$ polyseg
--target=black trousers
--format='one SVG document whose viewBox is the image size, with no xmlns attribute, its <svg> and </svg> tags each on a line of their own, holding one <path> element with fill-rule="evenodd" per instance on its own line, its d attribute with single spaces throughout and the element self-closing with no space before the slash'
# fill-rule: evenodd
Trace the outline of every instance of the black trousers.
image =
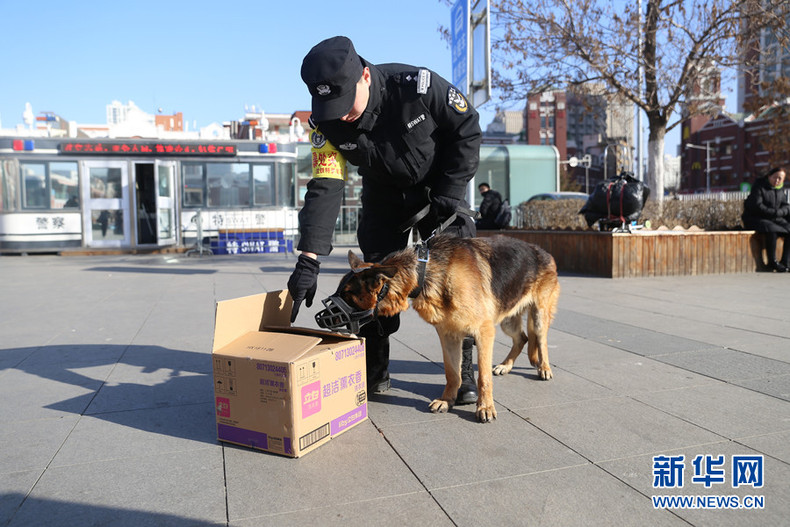
<svg viewBox="0 0 790 527">
<path fill-rule="evenodd" d="M 786 266 L 790 263 L 790 243 L 788 243 L 790 236 L 784 233 L 770 232 L 764 232 L 763 236 L 769 264 L 772 262 L 777 260 L 776 253 L 777 239 L 779 236 L 783 237 L 783 245 L 782 256 L 779 261 Z"/>
<path fill-rule="evenodd" d="M 400 191 L 391 187 L 383 187 L 367 183 L 363 186 L 361 218 L 357 233 L 359 245 L 366 262 L 379 262 L 391 253 L 407 248 L 410 232 L 402 232 L 401 226 L 427 204 L 427 192 L 424 187 Z M 362 327 L 359 334 L 366 338 L 366 351 L 368 387 L 389 377 L 390 336 L 398 330 L 400 324 L 399 315 L 391 317 L 383 317 Z M 464 237 L 475 237 L 476 231 L 473 220 L 465 215 L 459 213 L 457 219 L 442 232 Z M 427 239 L 439 225 L 439 219 L 429 214 L 416 225 L 422 239 Z M 462 201 L 461 205 L 468 208 L 468 204 Z M 465 343 L 465 348 L 471 344 L 471 337 L 469 343 Z"/>
</svg>

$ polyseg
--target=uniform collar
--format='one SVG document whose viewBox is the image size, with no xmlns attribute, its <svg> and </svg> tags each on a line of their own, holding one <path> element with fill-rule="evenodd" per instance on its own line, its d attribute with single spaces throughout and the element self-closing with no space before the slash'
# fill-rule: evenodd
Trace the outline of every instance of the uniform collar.
<svg viewBox="0 0 790 527">
<path fill-rule="evenodd" d="M 367 107 L 358 121 L 357 126 L 358 130 L 371 130 L 381 111 L 381 107 L 386 84 L 383 73 L 374 65 L 362 59 L 363 65 L 369 67 L 371 75 L 370 95 Z"/>
</svg>

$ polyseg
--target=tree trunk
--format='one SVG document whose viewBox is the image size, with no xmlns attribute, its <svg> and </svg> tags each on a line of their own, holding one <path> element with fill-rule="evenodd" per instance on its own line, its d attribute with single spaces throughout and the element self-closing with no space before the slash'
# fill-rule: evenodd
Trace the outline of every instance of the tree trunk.
<svg viewBox="0 0 790 527">
<path fill-rule="evenodd" d="M 664 124 L 649 122 L 648 155 L 647 159 L 648 163 L 646 182 L 651 191 L 651 197 L 660 203 L 664 197 L 664 151 L 666 128 Z"/>
</svg>

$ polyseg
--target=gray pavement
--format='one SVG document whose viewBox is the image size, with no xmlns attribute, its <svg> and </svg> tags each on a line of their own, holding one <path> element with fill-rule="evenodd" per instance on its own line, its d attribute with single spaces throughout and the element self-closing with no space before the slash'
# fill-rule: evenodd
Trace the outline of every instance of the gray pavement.
<svg viewBox="0 0 790 527">
<path fill-rule="evenodd" d="M 539 382 L 524 353 L 509 376 L 493 379 L 499 419 L 485 426 L 474 422 L 474 406 L 456 407 L 450 414 L 432 415 L 426 406 L 441 391 L 444 379 L 438 340 L 432 328 L 407 311 L 392 349 L 393 391 L 370 402 L 369 420 L 297 460 L 216 442 L 210 354 L 215 301 L 284 288 L 295 260 L 292 255 L 219 256 L 149 255 L 59 256 L 0 256 L 0 525 L 20 526 L 385 525 L 789 525 L 790 506 L 790 275 L 748 274 L 615 280 L 561 275 L 562 295 L 549 341 L 554 380 Z M 342 248 L 323 263 L 317 298 L 330 295 L 347 266 Z M 702 496 L 692 508 L 653 508 L 655 496 Z M 734 506 L 733 496 L 741 503 L 763 503 L 763 509 L 715 510 L 698 508 L 721 500 Z M 762 470 L 745 471 L 741 456 L 762 456 Z M 661 459 L 682 462 L 682 487 L 677 472 L 661 471 Z M 303 310 L 296 324 L 310 326 L 319 301 Z M 495 353 L 497 362 L 508 353 L 508 339 L 500 332 Z M 721 473 L 724 481 L 706 488 L 701 478 Z M 662 475 L 663 486 L 653 487 L 660 474 L 676 476 L 674 488 Z M 735 473 L 744 478 L 733 488 Z"/>
</svg>

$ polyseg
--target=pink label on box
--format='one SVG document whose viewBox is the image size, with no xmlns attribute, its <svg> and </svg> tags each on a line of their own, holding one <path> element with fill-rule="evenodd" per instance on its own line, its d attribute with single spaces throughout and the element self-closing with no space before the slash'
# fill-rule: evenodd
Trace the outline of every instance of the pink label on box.
<svg viewBox="0 0 790 527">
<path fill-rule="evenodd" d="M 301 392 L 302 410 L 302 417 L 305 418 L 314 414 L 321 410 L 321 385 L 319 380 L 303 387 Z"/>
<path fill-rule="evenodd" d="M 365 404 L 335 419 L 331 423 L 331 434 L 335 435 L 359 422 L 367 417 L 367 404 Z"/>
<path fill-rule="evenodd" d="M 217 416 L 222 417 L 230 417 L 230 399 L 221 397 L 216 397 L 216 412 Z"/>
</svg>

